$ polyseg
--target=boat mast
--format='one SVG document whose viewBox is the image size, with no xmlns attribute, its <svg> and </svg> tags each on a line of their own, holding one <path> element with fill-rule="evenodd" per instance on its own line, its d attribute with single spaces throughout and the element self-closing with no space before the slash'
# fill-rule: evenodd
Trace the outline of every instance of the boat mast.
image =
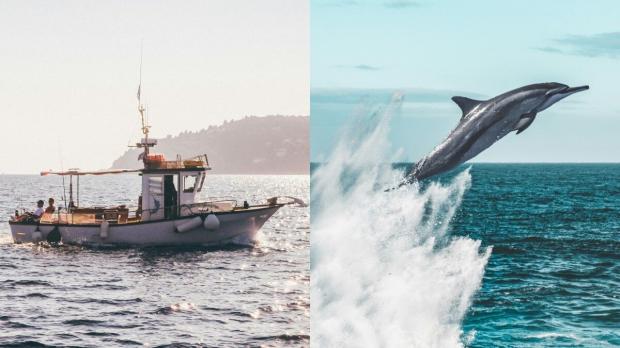
<svg viewBox="0 0 620 348">
<path fill-rule="evenodd" d="M 149 148 L 154 146 L 157 142 L 154 140 L 149 140 L 149 131 L 150 127 L 148 124 L 148 120 L 146 114 L 146 108 L 141 102 L 142 64 L 142 53 L 143 49 L 141 44 L 141 53 L 139 71 L 139 85 L 137 93 L 138 107 L 138 111 L 140 116 L 142 128 L 142 132 L 144 136 L 140 143 L 136 143 L 137 147 L 144 148 L 144 152 L 140 156 L 146 165 L 147 157 L 149 153 Z"/>
</svg>

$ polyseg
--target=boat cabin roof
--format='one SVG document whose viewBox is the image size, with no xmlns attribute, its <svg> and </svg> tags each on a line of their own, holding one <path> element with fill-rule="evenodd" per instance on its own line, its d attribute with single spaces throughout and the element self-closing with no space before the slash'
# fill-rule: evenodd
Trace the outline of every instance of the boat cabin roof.
<svg viewBox="0 0 620 348">
<path fill-rule="evenodd" d="M 200 167 L 201 168 L 191 167 L 193 168 L 189 168 L 167 169 L 146 169 L 140 170 L 141 174 L 176 174 L 180 172 L 203 172 L 209 170 L 210 170 L 210 168 Z"/>
<path fill-rule="evenodd" d="M 66 171 L 56 171 L 50 170 L 40 172 L 41 176 L 54 175 L 66 176 L 68 175 L 72 176 L 95 175 L 117 174 L 139 172 L 143 169 L 113 169 L 107 170 L 85 171 L 81 171 L 78 169 L 71 169 Z"/>
<path fill-rule="evenodd" d="M 147 155 L 146 157 L 142 157 L 144 161 L 144 168 L 138 169 L 115 169 L 88 171 L 82 171 L 77 168 L 71 168 L 66 171 L 56 171 L 50 170 L 41 172 L 41 176 L 53 175 L 68 176 L 97 175 L 117 174 L 128 173 L 134 173 L 138 172 L 142 174 L 164 174 L 184 172 L 203 172 L 211 169 L 209 163 L 208 158 L 206 154 L 193 157 L 189 159 L 183 160 L 178 155 L 176 160 L 165 160 L 163 155 L 158 154 Z"/>
<path fill-rule="evenodd" d="M 146 174 L 162 174 L 184 172 L 200 172 L 205 171 L 211 169 L 208 167 L 189 167 L 185 168 L 174 168 L 166 169 L 162 168 L 144 169 L 120 169 L 110 170 L 88 171 L 71 170 L 65 171 L 54 171 L 50 170 L 41 172 L 41 176 L 53 175 L 66 176 L 100 175 L 115 174 L 132 173 L 136 173 L 138 172 Z"/>
</svg>

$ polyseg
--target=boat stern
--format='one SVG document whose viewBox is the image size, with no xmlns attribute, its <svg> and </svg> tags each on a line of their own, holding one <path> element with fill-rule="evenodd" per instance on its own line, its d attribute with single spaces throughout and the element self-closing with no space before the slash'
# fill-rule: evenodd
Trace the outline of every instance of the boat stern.
<svg viewBox="0 0 620 348">
<path fill-rule="evenodd" d="M 47 228 L 39 226 L 32 224 L 27 224 L 16 222 L 9 222 L 11 233 L 14 243 L 18 244 L 27 243 L 34 243 L 45 240 L 47 235 L 49 232 Z"/>
</svg>

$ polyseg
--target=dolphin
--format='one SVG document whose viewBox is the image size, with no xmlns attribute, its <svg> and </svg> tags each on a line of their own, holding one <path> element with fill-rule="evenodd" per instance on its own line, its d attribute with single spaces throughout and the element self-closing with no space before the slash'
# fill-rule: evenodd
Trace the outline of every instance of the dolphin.
<svg viewBox="0 0 620 348">
<path fill-rule="evenodd" d="M 462 116 L 458 124 L 444 141 L 440 144 L 429 154 L 413 166 L 400 186 L 424 179 L 450 170 L 471 159 L 514 130 L 518 135 L 528 128 L 536 118 L 537 114 L 569 95 L 589 89 L 589 86 L 570 87 L 560 83 L 552 83 L 541 83 L 528 85 L 502 94 L 488 100 L 476 100 L 460 96 L 456 96 L 451 99 L 462 109 Z"/>
</svg>

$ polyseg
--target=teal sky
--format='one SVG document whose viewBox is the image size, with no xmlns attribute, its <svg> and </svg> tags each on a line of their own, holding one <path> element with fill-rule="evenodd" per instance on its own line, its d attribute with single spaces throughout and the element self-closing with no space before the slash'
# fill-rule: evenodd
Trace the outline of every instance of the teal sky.
<svg viewBox="0 0 620 348">
<path fill-rule="evenodd" d="M 386 102 L 393 91 L 401 90 L 406 94 L 402 112 L 393 119 L 392 142 L 395 150 L 403 149 L 403 160 L 415 161 L 439 143 L 458 122 L 460 112 L 449 98 L 454 95 L 487 98 L 530 83 L 553 81 L 573 85 L 590 84 L 591 90 L 566 99 L 542 113 L 528 130 L 518 136 L 511 134 L 477 157 L 475 161 L 512 162 L 615 162 L 620 161 L 620 39 L 620 2 L 616 1 L 391 1 L 338 1 L 312 0 L 311 5 L 311 160 L 320 161 L 328 154 L 343 124 L 362 104 Z"/>
</svg>

